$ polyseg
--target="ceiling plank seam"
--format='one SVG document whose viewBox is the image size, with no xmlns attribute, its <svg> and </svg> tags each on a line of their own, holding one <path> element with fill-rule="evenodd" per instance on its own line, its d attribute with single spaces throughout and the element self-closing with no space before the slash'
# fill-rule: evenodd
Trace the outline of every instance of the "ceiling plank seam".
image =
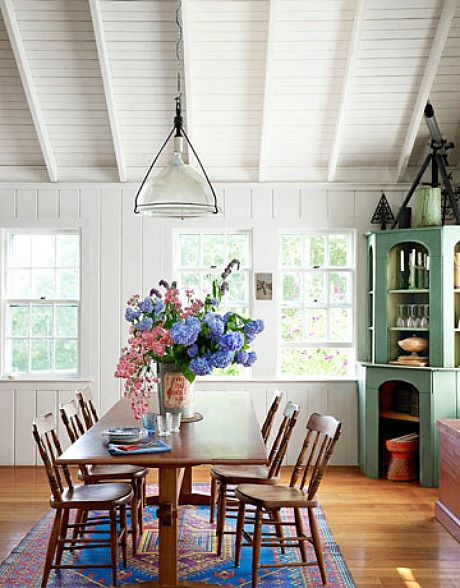
<svg viewBox="0 0 460 588">
<path fill-rule="evenodd" d="M 275 51 L 274 47 L 276 38 L 276 28 L 277 16 L 279 5 L 279 0 L 270 0 L 269 17 L 268 25 L 266 58 L 265 69 L 265 78 L 263 104 L 260 139 L 259 158 L 259 166 L 258 181 L 262 182 L 266 181 L 266 166 L 267 150 L 269 143 L 269 134 L 272 92 L 273 90 L 274 66 L 274 55 Z"/>
<path fill-rule="evenodd" d="M 364 20 L 364 16 L 367 6 L 367 0 L 358 0 L 355 10 L 353 28 L 350 40 L 349 50 L 343 82 L 338 112 L 337 122 L 334 135 L 328 170 L 328 181 L 333 182 L 335 178 L 343 137 L 345 127 L 347 119 L 351 96 L 359 44 L 361 37 Z"/>
<path fill-rule="evenodd" d="M 89 0 L 90 10 L 97 50 L 108 115 L 110 123 L 112 138 L 118 170 L 119 178 L 121 182 L 127 182 L 127 174 L 120 132 L 116 106 L 114 96 L 113 86 L 111 80 L 111 74 L 106 41 L 104 31 L 103 20 L 101 11 L 100 0 Z"/>
<path fill-rule="evenodd" d="M 396 175 L 396 181 L 399 182 L 403 181 L 424 113 L 425 107 L 428 101 L 439 66 L 451 26 L 457 7 L 459 0 L 446 0 L 442 10 L 427 62 L 425 67 L 418 94 L 413 108 L 404 143 L 400 155 Z"/>
<path fill-rule="evenodd" d="M 29 65 L 27 56 L 15 13 L 13 4 L 11 0 L 0 0 L 0 8 L 13 52 L 26 98 L 31 114 L 37 136 L 46 166 L 50 181 L 54 182 L 58 181 L 58 171 L 56 162 L 41 108 L 40 103 Z"/>
</svg>

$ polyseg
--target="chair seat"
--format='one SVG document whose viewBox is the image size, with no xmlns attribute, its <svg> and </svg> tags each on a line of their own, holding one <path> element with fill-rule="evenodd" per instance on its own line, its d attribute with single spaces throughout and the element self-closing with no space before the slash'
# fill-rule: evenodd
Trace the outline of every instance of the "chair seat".
<svg viewBox="0 0 460 588">
<path fill-rule="evenodd" d="M 96 464 L 87 466 L 87 475 L 79 474 L 79 478 L 86 481 L 91 481 L 91 479 L 106 480 L 122 480 L 134 478 L 140 478 L 146 476 L 148 472 L 148 468 L 131 465 L 94 465 Z"/>
<path fill-rule="evenodd" d="M 279 476 L 268 478 L 270 470 L 268 466 L 258 465 L 250 465 L 218 466 L 216 465 L 211 467 L 211 476 L 228 485 L 234 485 L 242 483 L 276 484 L 279 480 Z"/>
<path fill-rule="evenodd" d="M 67 488 L 63 491 L 61 500 L 50 497 L 50 507 L 58 509 L 91 509 L 91 503 L 94 503 L 94 509 L 102 510 L 112 508 L 126 503 L 131 500 L 133 493 L 132 487 L 129 483 L 121 482 L 116 482 L 108 484 L 101 484 L 79 485 L 72 488 Z"/>
<path fill-rule="evenodd" d="M 278 485 L 242 484 L 237 486 L 235 493 L 238 499 L 255 506 L 262 506 L 268 510 L 276 510 L 284 507 L 299 508 L 315 507 L 319 504 L 318 500 L 308 500 L 308 496 L 307 492 L 298 488 L 288 486 Z"/>
</svg>

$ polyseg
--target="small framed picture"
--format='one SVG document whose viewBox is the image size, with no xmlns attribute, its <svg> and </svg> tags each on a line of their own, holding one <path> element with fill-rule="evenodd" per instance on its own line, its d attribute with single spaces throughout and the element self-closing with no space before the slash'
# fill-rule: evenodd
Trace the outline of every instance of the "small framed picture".
<svg viewBox="0 0 460 588">
<path fill-rule="evenodd" d="M 255 293 L 256 300 L 272 300 L 273 288 L 272 273 L 255 273 Z"/>
</svg>

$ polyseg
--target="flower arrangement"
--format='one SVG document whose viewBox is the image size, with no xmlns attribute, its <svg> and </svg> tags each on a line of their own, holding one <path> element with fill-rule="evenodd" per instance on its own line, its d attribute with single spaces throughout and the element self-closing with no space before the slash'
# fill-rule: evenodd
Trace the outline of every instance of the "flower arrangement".
<svg viewBox="0 0 460 588">
<path fill-rule="evenodd" d="M 233 259 L 221 274 L 221 280 L 212 281 L 212 294 L 208 294 L 203 301 L 194 297 L 193 291 L 186 289 L 182 294 L 175 282 L 169 283 L 162 279 L 158 284 L 165 292 L 153 288 L 143 300 L 138 294 L 133 295 L 127 303 L 125 318 L 130 324 L 128 344 L 122 350 L 114 376 L 125 380 L 124 395 L 131 399 L 134 415 L 137 419 L 147 410 L 149 396 L 154 391 L 157 381 L 153 362 L 173 362 L 182 372 L 189 382 L 193 382 L 197 375 L 202 376 L 211 374 L 215 368 L 226 368 L 232 364 L 253 365 L 257 358 L 256 353 L 250 349 L 250 344 L 264 328 L 263 320 L 245 318 L 231 311 L 223 315 L 216 312 L 222 298 L 229 287 L 227 280 L 234 268 L 239 269 L 239 260 Z"/>
</svg>

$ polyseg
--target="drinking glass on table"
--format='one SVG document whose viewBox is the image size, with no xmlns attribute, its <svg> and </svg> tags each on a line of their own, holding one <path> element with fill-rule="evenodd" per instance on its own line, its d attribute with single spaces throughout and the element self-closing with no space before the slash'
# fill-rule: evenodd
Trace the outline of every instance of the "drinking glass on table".
<svg viewBox="0 0 460 588">
<path fill-rule="evenodd" d="M 155 432 L 156 414 L 157 413 L 149 412 L 148 413 L 144 413 L 140 416 L 142 416 L 142 421 L 143 427 L 147 430 L 148 434 L 151 434 Z"/>
<path fill-rule="evenodd" d="M 157 417 L 157 432 L 158 436 L 165 436 L 170 435 L 170 422 L 171 422 L 170 418 L 169 413 L 165 414 L 158 414 Z"/>
</svg>

